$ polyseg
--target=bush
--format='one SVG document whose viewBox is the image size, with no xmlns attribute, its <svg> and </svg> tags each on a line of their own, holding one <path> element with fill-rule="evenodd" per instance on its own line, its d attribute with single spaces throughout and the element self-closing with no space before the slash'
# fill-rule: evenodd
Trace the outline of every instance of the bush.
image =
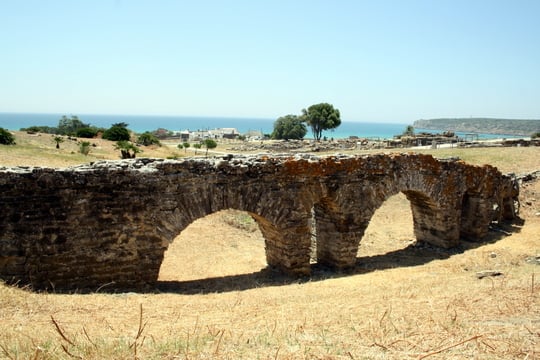
<svg viewBox="0 0 540 360">
<path fill-rule="evenodd" d="M 90 147 L 91 143 L 86 141 L 84 141 L 79 144 L 79 150 L 81 154 L 88 155 L 90 151 Z"/>
<path fill-rule="evenodd" d="M 76 135 L 77 137 L 84 138 L 93 138 L 97 136 L 98 130 L 97 128 L 91 127 L 85 127 L 77 130 Z"/>
<path fill-rule="evenodd" d="M 66 140 L 61 136 L 53 136 L 53 139 L 52 139 L 56 144 L 56 148 L 59 149 L 60 149 L 60 144 L 64 142 Z"/>
<path fill-rule="evenodd" d="M 536 132 L 532 134 L 531 137 L 533 139 L 540 138 L 540 132 Z"/>
<path fill-rule="evenodd" d="M 21 128 L 20 131 L 24 131 L 30 134 L 35 133 L 40 133 L 55 134 L 59 131 L 56 127 L 42 126 L 31 126 L 27 128 Z"/>
<path fill-rule="evenodd" d="M 121 152 L 121 158 L 124 159 L 128 159 L 135 158 L 137 153 L 140 153 L 141 151 L 139 148 L 130 142 L 129 141 L 121 140 L 116 143 L 115 148 Z"/>
<path fill-rule="evenodd" d="M 15 145 L 15 137 L 7 130 L 3 128 L 0 128 L 0 144 L 7 145 Z"/>
<path fill-rule="evenodd" d="M 248 213 L 232 209 L 230 209 L 223 213 L 223 218 L 225 222 L 229 225 L 241 230 L 243 230 L 251 233 L 259 230 L 259 225 L 255 221 Z"/>
<path fill-rule="evenodd" d="M 130 135 L 128 129 L 124 127 L 116 125 L 117 126 L 113 126 L 104 132 L 102 136 L 103 139 L 114 141 L 129 141 L 130 139 Z"/>
<path fill-rule="evenodd" d="M 153 145 L 153 144 L 161 146 L 161 144 L 158 138 L 153 134 L 149 132 L 145 132 L 138 137 L 137 143 L 147 146 Z"/>
</svg>

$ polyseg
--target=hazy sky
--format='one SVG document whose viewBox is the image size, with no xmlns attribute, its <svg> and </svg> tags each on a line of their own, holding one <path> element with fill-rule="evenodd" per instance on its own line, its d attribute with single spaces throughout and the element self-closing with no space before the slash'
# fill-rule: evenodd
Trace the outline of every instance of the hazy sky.
<svg viewBox="0 0 540 360">
<path fill-rule="evenodd" d="M 102 0 L 83 1 L 69 0 L 0 0 L 0 112 L 45 112 L 62 113 L 186 115 L 276 118 L 291 113 L 296 114 L 313 103 L 329 102 L 341 111 L 343 120 L 357 121 L 410 122 L 421 118 L 478 116 L 540 119 L 540 0 L 470 0 L 382 1 L 248 0 L 244 1 Z"/>
</svg>

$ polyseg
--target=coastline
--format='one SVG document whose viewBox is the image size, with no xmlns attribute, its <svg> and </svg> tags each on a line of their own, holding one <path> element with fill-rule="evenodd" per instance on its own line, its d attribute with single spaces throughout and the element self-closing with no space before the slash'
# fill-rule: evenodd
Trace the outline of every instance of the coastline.
<svg viewBox="0 0 540 360">
<path fill-rule="evenodd" d="M 172 116 L 120 115 L 83 114 L 79 116 L 80 120 L 93 126 L 107 128 L 116 123 L 124 122 L 129 124 L 129 129 L 137 133 L 141 133 L 162 128 L 173 131 L 214 129 L 215 128 L 235 128 L 243 134 L 253 131 L 258 131 L 268 135 L 272 132 L 275 119 L 255 118 Z M 346 139 L 352 136 L 363 138 L 384 140 L 393 138 L 403 133 L 408 124 L 402 123 L 362 122 L 342 120 L 342 124 L 337 129 L 325 131 L 323 135 L 328 139 Z M 0 113 L 0 126 L 9 130 L 19 130 L 26 127 L 35 126 L 48 126 L 55 127 L 63 114 L 19 113 Z M 525 136 L 504 134 L 475 133 L 479 139 L 521 138 Z M 417 128 L 414 132 L 441 133 L 445 130 Z M 462 137 L 473 132 L 455 132 L 458 136 Z M 309 127 L 305 139 L 310 139 L 312 135 Z"/>
</svg>

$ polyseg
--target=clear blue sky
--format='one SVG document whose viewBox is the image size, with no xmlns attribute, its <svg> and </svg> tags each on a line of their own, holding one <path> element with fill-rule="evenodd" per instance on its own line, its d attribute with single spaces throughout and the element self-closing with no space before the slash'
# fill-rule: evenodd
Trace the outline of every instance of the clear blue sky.
<svg viewBox="0 0 540 360">
<path fill-rule="evenodd" d="M 248 0 L 244 1 L 106 0 L 79 1 L 71 0 L 0 0 L 0 112 L 41 112 L 83 114 L 138 114 L 275 118 L 288 114 L 299 114 L 301 109 L 315 103 L 329 102 L 341 111 L 343 120 L 409 123 L 420 118 L 477 116 L 540 119 L 540 0 L 466 0 L 384 1 Z"/>
</svg>

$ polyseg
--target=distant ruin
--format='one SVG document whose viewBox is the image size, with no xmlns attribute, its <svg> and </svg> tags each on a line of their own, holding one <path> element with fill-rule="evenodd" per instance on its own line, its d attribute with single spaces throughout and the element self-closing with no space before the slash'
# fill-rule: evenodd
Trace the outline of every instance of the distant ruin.
<svg viewBox="0 0 540 360">
<path fill-rule="evenodd" d="M 10 283 L 27 284 L 36 289 L 74 290 L 79 289 L 95 290 L 107 284 L 107 290 L 149 289 L 155 286 L 164 254 L 170 242 L 195 220 L 224 209 L 236 209 L 248 212 L 258 224 L 265 240 L 266 258 L 269 267 L 291 275 L 309 275 L 311 235 L 316 232 L 316 262 L 338 269 L 354 266 L 359 244 L 373 214 L 390 196 L 403 192 L 411 203 L 416 240 L 449 249 L 458 245 L 461 238 L 480 241 L 487 233 L 493 220 L 513 219 L 519 190 L 515 182 L 492 166 L 473 166 L 458 160 L 437 160 L 429 155 L 410 154 L 318 157 L 305 154 L 276 156 L 230 156 L 223 158 L 187 158 L 182 160 L 140 159 L 101 162 L 64 169 L 32 168 L 0 168 L 0 278 Z"/>
</svg>

